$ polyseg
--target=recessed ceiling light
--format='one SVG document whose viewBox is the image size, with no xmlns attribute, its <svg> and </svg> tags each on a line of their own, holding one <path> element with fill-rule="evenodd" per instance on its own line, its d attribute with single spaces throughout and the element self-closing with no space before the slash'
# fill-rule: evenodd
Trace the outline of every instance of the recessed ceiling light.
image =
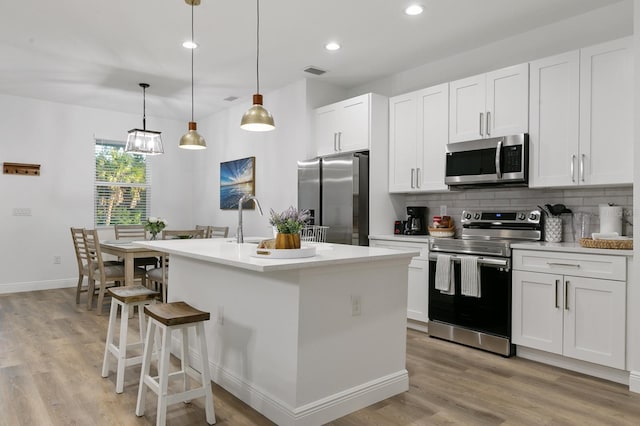
<svg viewBox="0 0 640 426">
<path fill-rule="evenodd" d="M 330 42 L 325 45 L 325 49 L 331 51 L 339 50 L 341 48 L 340 44 L 339 44 L 335 42 Z"/>
<path fill-rule="evenodd" d="M 184 42 L 183 41 L 182 46 L 185 48 L 190 49 L 194 49 L 198 47 L 198 44 L 190 40 L 188 40 Z"/>
<path fill-rule="evenodd" d="M 414 4 L 409 6 L 405 9 L 405 13 L 408 15 L 413 16 L 421 14 L 424 10 L 423 6 L 416 4 Z"/>
</svg>

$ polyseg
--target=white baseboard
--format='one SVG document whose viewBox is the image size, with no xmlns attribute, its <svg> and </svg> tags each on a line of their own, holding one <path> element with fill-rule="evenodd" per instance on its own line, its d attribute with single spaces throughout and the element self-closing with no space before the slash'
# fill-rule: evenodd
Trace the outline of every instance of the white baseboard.
<svg viewBox="0 0 640 426">
<path fill-rule="evenodd" d="M 640 371 L 631 371 L 629 375 L 629 389 L 631 392 L 640 393 Z"/>
<path fill-rule="evenodd" d="M 72 279 L 64 279 L 40 281 L 0 284 L 0 294 L 16 293 L 21 292 L 45 290 L 63 288 L 75 287 L 77 284 L 77 277 Z"/>
<path fill-rule="evenodd" d="M 323 424 L 395 395 L 409 390 L 408 370 L 399 371 L 302 406 L 294 408 L 263 390 L 235 375 L 216 364 L 209 362 L 213 382 L 220 386 L 280 426 L 302 426 Z M 190 361 L 198 371 L 202 361 L 198 352 L 190 348 Z M 177 336 L 172 338 L 172 353 L 180 358 L 180 341 Z"/>
<path fill-rule="evenodd" d="M 527 359 L 585 374 L 607 380 L 626 385 L 630 385 L 630 376 L 628 371 L 613 368 L 570 358 L 563 356 L 521 346 L 517 346 L 516 352 L 516 356 Z M 640 393 L 640 372 L 638 372 L 638 388 Z"/>
</svg>

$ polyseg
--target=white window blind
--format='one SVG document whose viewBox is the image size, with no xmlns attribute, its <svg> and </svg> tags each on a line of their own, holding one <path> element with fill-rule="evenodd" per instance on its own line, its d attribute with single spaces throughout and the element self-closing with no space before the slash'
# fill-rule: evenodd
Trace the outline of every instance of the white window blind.
<svg viewBox="0 0 640 426">
<path fill-rule="evenodd" d="M 151 190 L 151 177 L 150 163 L 144 155 L 125 153 L 124 148 L 126 142 L 103 140 L 96 140 L 95 145 L 94 217 L 96 226 L 108 226 L 116 224 L 139 224 L 146 220 L 150 208 Z"/>
</svg>

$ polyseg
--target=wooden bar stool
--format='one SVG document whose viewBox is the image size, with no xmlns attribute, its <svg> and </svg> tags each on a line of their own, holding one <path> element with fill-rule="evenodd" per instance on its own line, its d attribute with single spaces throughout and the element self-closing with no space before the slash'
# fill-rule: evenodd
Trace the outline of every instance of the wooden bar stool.
<svg viewBox="0 0 640 426">
<path fill-rule="evenodd" d="M 141 285 L 131 286 L 109 288 L 108 293 L 112 296 L 110 315 L 103 361 L 102 373 L 102 377 L 108 377 L 109 371 L 110 352 L 117 358 L 116 393 L 123 393 L 125 367 L 140 364 L 142 364 L 142 355 L 127 358 L 127 350 L 143 347 L 145 334 L 145 317 L 141 311 L 140 307 L 154 303 L 156 299 L 160 294 Z M 132 313 L 135 306 L 137 306 L 139 314 L 140 339 L 137 343 L 127 344 L 129 314 Z M 116 325 L 118 306 L 121 306 L 121 316 L 119 342 L 118 345 L 113 344 Z"/>
<path fill-rule="evenodd" d="M 204 330 L 204 321 L 210 320 L 210 313 L 198 310 L 184 302 L 172 302 L 145 306 L 144 313 L 149 316 L 149 321 L 145 345 L 136 409 L 136 416 L 144 416 L 146 391 L 147 386 L 158 395 L 156 425 L 166 425 L 167 406 L 180 402 L 188 402 L 195 398 L 205 396 L 205 402 L 206 420 L 208 424 L 215 424 L 215 416 L 209 369 L 207 348 Z M 169 361 L 171 345 L 171 335 L 173 330 L 182 330 L 181 371 L 169 374 Z M 196 372 L 189 364 L 189 355 L 188 332 L 190 327 L 194 327 L 200 345 L 201 373 Z M 162 340 L 157 377 L 150 376 L 151 355 L 157 326 L 162 330 Z M 168 395 L 168 383 L 169 379 L 176 376 L 182 377 L 184 388 L 183 392 Z M 190 389 L 189 376 L 201 381 L 201 387 L 194 389 Z"/>
</svg>

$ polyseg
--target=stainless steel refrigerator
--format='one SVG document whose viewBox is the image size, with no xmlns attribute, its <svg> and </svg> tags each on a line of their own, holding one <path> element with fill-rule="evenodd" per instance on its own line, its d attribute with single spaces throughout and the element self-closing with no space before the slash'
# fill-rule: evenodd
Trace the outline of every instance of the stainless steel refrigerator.
<svg viewBox="0 0 640 426">
<path fill-rule="evenodd" d="M 319 158 L 298 162 L 298 209 L 310 209 L 313 220 L 313 224 L 327 226 L 327 242 L 368 246 L 369 222 L 369 152 L 360 152 L 343 155 Z"/>
</svg>

